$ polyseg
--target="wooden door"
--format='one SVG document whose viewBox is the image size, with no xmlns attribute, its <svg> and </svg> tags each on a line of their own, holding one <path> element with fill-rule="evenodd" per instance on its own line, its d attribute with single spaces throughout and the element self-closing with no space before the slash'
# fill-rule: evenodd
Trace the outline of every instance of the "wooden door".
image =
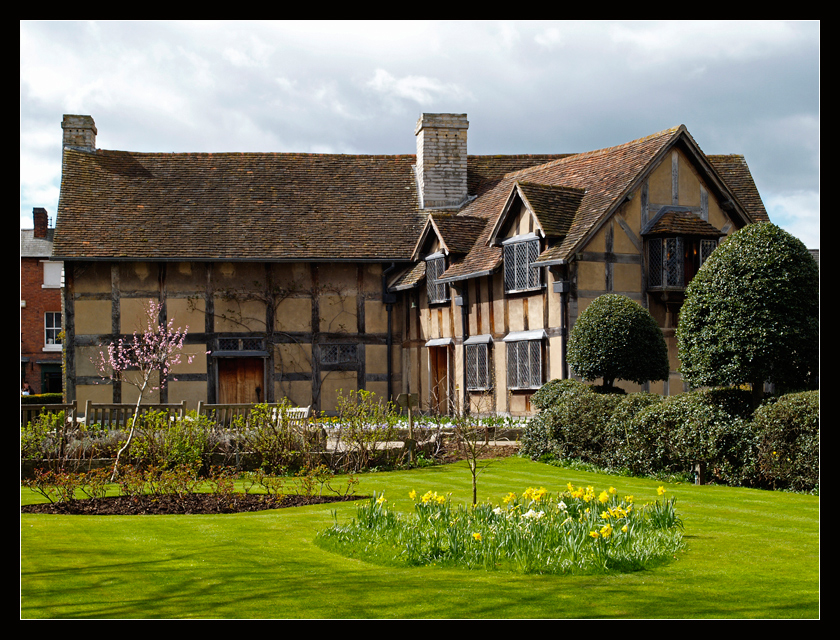
<svg viewBox="0 0 840 640">
<path fill-rule="evenodd" d="M 265 393 L 264 358 L 220 358 L 218 362 L 219 404 L 232 404 L 261 403 L 265 402 Z"/>
<path fill-rule="evenodd" d="M 432 412 L 440 415 L 445 415 L 449 413 L 449 349 L 445 346 L 429 347 L 430 382 L 431 398 L 431 408 Z"/>
</svg>

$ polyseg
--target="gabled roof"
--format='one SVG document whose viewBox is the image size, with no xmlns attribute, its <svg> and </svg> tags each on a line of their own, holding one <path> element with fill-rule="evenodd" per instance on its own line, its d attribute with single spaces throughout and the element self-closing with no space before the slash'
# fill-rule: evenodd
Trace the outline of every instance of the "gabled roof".
<svg viewBox="0 0 840 640">
<path fill-rule="evenodd" d="M 492 191 L 465 207 L 464 214 L 495 220 L 505 205 L 516 181 L 551 186 L 561 186 L 584 191 L 568 232 L 560 243 L 549 249 L 546 254 L 553 259 L 566 259 L 604 217 L 611 208 L 617 206 L 632 189 L 636 182 L 683 130 L 681 126 L 621 145 L 601 150 L 567 156 L 545 164 L 506 175 Z M 492 221 L 485 229 L 485 235 L 463 262 L 445 272 L 443 280 L 456 280 L 468 278 L 495 270 L 501 262 L 501 251 L 499 247 L 487 246 L 493 228 Z"/>
<path fill-rule="evenodd" d="M 559 238 L 567 234 L 573 222 L 575 214 L 585 194 L 585 190 L 561 186 L 515 181 L 508 200 L 493 225 L 488 243 L 497 244 L 501 241 L 500 234 L 511 219 L 517 213 L 514 206 L 517 201 L 523 202 L 534 218 L 538 232 L 542 237 Z"/>
<path fill-rule="evenodd" d="M 454 213 L 435 212 L 429 215 L 411 258 L 418 261 L 426 251 L 430 237 L 434 235 L 444 254 L 464 254 L 470 251 L 487 221 L 469 216 L 459 216 Z"/>
<path fill-rule="evenodd" d="M 699 171 L 707 176 L 711 188 L 731 205 L 730 215 L 734 215 L 744 223 L 760 220 L 766 213 L 743 158 L 739 156 L 705 156 L 684 126 L 680 125 L 624 144 L 599 150 L 571 155 L 537 166 L 508 174 L 491 190 L 465 207 L 462 214 L 489 219 L 483 235 L 466 258 L 446 271 L 442 279 L 448 281 L 465 279 L 491 272 L 501 264 L 501 248 L 491 244 L 495 222 L 508 203 L 516 184 L 539 185 L 543 193 L 550 187 L 563 187 L 583 193 L 567 231 L 559 234 L 560 239 L 545 250 L 537 261 L 545 265 L 566 262 L 588 240 L 671 149 L 679 146 Z M 530 193 L 526 185 L 524 193 L 527 198 Z"/>
<path fill-rule="evenodd" d="M 279 153 L 163 154 L 98 150 L 92 153 L 65 148 L 63 179 L 56 226 L 55 255 L 70 259 L 221 260 L 298 261 L 302 260 L 407 261 L 426 217 L 418 208 L 413 168 L 415 155 L 371 156 Z"/>
<path fill-rule="evenodd" d="M 419 209 L 414 170 L 416 155 L 359 156 L 355 155 L 276 153 L 143 153 L 65 148 L 62 184 L 56 227 L 55 256 L 66 259 L 107 259 L 179 261 L 387 261 L 408 262 L 429 214 Z M 559 157 L 548 155 L 516 155 L 512 156 L 468 156 L 467 177 L 472 193 L 481 193 L 508 172 Z M 447 233 L 448 241 L 459 247 L 466 241 L 457 233 Z M 476 235 L 466 230 L 466 239 Z"/>
</svg>

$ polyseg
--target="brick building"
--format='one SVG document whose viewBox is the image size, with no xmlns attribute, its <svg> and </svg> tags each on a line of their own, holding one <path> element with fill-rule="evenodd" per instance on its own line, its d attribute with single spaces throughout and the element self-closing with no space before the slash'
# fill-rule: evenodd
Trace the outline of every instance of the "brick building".
<svg viewBox="0 0 840 640">
<path fill-rule="evenodd" d="M 20 244 L 21 306 L 21 387 L 27 382 L 33 394 L 62 391 L 61 357 L 62 349 L 60 334 L 62 330 L 61 291 L 62 263 L 49 261 L 52 251 L 54 229 L 48 228 L 48 219 L 46 209 L 36 207 L 33 211 L 34 229 L 21 229 Z"/>
</svg>

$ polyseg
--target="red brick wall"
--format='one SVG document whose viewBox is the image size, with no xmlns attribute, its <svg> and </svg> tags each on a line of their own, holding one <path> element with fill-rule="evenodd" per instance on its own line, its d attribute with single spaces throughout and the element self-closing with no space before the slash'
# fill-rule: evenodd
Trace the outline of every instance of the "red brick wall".
<svg viewBox="0 0 840 640">
<path fill-rule="evenodd" d="M 44 313 L 49 312 L 61 312 L 61 290 L 57 288 L 43 288 L 43 265 L 39 259 L 31 258 L 22 258 L 20 271 L 21 279 L 21 301 L 25 303 L 21 308 L 21 356 L 30 360 L 25 366 L 21 385 L 24 380 L 29 383 L 33 393 L 41 393 L 41 374 L 39 362 L 44 361 L 61 362 L 61 351 L 44 352 Z"/>
</svg>

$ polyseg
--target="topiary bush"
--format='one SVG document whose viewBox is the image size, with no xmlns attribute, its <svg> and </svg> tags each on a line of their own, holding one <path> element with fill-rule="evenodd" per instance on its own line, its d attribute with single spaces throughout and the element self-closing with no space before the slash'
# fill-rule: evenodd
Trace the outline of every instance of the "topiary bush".
<svg viewBox="0 0 840 640">
<path fill-rule="evenodd" d="M 647 309 L 625 296 L 616 294 L 604 294 L 589 304 L 574 324 L 570 335 L 567 355 L 570 368 L 584 380 L 593 381 L 601 377 L 605 388 L 614 387 L 614 380 L 625 380 L 643 384 L 648 381 L 666 379 L 669 374 L 668 352 L 662 331 Z"/>
<path fill-rule="evenodd" d="M 785 395 L 756 409 L 753 424 L 758 436 L 757 466 L 763 480 L 774 488 L 784 488 L 799 491 L 818 491 L 819 483 L 819 391 L 812 391 Z"/>
<path fill-rule="evenodd" d="M 692 386 L 751 384 L 755 393 L 754 406 L 758 406 L 763 384 L 767 380 L 788 391 L 813 389 L 818 368 L 819 346 L 819 273 L 817 264 L 801 241 L 771 223 L 757 223 L 748 225 L 734 233 L 711 254 L 687 287 L 676 333 L 682 378 Z"/>
</svg>

